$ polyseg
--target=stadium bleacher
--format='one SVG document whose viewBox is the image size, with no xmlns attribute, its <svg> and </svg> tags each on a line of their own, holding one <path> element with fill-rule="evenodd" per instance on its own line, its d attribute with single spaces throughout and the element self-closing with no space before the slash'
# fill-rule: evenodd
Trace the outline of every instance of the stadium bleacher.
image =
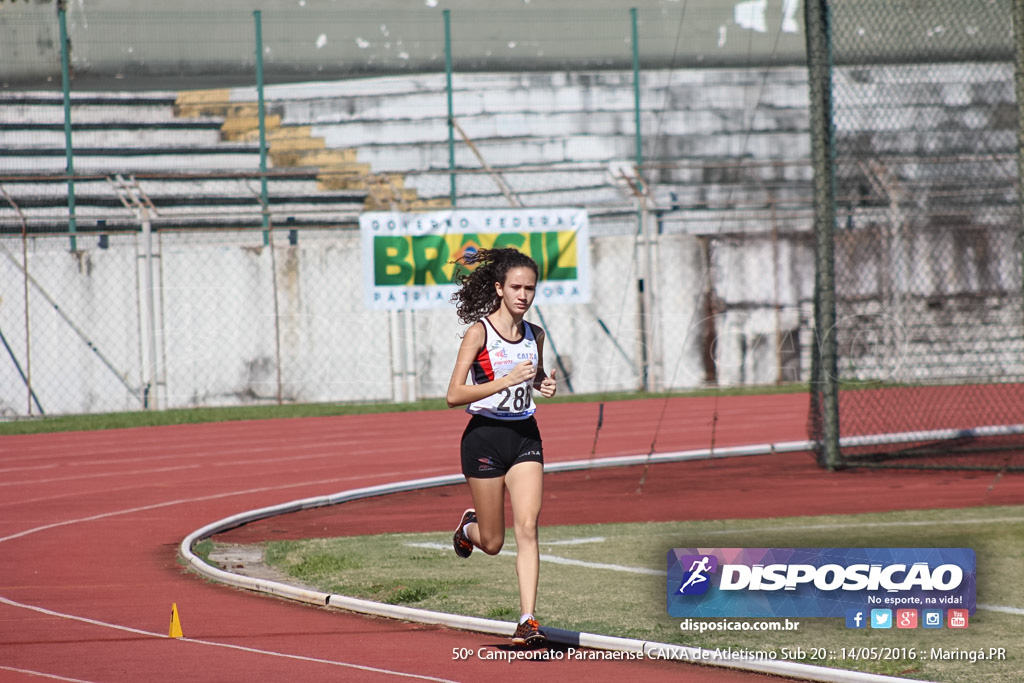
<svg viewBox="0 0 1024 683">
<path fill-rule="evenodd" d="M 138 214 L 124 196 L 143 196 L 155 227 L 206 228 L 259 226 L 261 185 L 257 92 L 250 88 L 148 93 L 73 93 L 71 103 L 77 230 L 137 229 Z M 429 75 L 273 86 L 266 89 L 265 136 L 268 148 L 268 207 L 272 225 L 353 227 L 362 209 L 421 210 L 450 207 L 448 124 L 443 78 Z M 473 74 L 456 80 L 458 206 L 463 207 L 585 205 L 595 210 L 632 211 L 636 190 L 620 173 L 632 169 L 635 146 L 632 89 L 628 73 Z M 780 201 L 806 202 L 809 177 L 803 70 L 784 69 L 751 74 L 728 70 L 705 74 L 655 73 L 644 79 L 641 100 L 649 103 L 642 113 L 649 162 L 663 166 L 648 173 L 652 198 L 664 211 L 683 207 L 698 212 L 744 207 L 759 209 Z M 59 232 L 67 230 L 67 192 L 63 100 L 52 93 L 0 94 L 0 181 L 10 198 L 0 209 L 0 231 Z M 744 113 L 753 87 L 760 98 L 756 120 Z M 744 169 L 723 166 L 723 158 L 743 159 Z"/>
<path fill-rule="evenodd" d="M 140 209 L 146 208 L 155 227 L 180 228 L 252 227 L 262 225 L 260 156 L 259 143 L 231 128 L 239 119 L 222 116 L 181 116 L 176 93 L 125 94 L 117 93 L 74 95 L 71 102 L 76 227 L 79 232 L 138 230 Z M 0 182 L 5 200 L 0 207 L 0 232 L 66 232 L 68 223 L 68 185 L 66 170 L 63 98 L 54 93 L 25 93 L 0 96 L 0 121 L 3 143 L 0 147 Z M 291 226 L 353 226 L 368 197 L 366 189 L 327 189 L 318 181 L 319 169 L 273 157 L 278 140 L 271 139 L 271 167 L 268 172 L 268 207 L 272 223 Z"/>
</svg>

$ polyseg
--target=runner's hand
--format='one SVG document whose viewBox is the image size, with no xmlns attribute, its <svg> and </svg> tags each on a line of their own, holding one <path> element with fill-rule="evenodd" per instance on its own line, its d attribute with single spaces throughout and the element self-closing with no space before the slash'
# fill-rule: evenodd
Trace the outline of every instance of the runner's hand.
<svg viewBox="0 0 1024 683">
<path fill-rule="evenodd" d="M 555 395 L 557 388 L 557 383 L 555 378 L 556 370 L 554 368 L 551 372 L 540 384 L 539 390 L 542 396 L 549 399 Z"/>
<path fill-rule="evenodd" d="M 530 361 L 524 361 L 516 366 L 507 376 L 509 383 L 509 387 L 515 386 L 522 383 L 532 381 L 536 374 L 536 366 Z"/>
</svg>

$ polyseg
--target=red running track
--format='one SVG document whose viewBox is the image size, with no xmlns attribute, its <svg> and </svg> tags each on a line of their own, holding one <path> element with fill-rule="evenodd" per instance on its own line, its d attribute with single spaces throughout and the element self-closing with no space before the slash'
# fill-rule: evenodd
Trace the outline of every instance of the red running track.
<svg viewBox="0 0 1024 683">
<path fill-rule="evenodd" d="M 182 538 L 202 525 L 245 510 L 356 488 L 456 472 L 456 443 L 466 418 L 458 411 L 245 422 L 2 438 L 0 447 L 0 681 L 68 680 L 111 683 L 147 680 L 249 681 L 253 680 L 354 681 L 431 680 L 471 681 L 537 673 L 569 681 L 625 679 L 749 682 L 764 676 L 671 662 L 534 662 L 452 661 L 452 648 L 503 644 L 501 638 L 319 609 L 207 583 L 181 568 L 175 552 Z M 675 469 L 686 473 L 682 481 L 652 475 L 638 496 L 635 476 L 615 476 L 611 470 L 552 476 L 546 490 L 545 522 L 563 524 L 585 521 L 764 516 L 927 507 L 938 484 L 960 505 L 1018 503 L 1024 496 L 1024 477 L 1006 477 L 990 491 L 991 477 L 919 473 L 828 474 L 816 468 L 807 454 L 696 462 Z M 648 452 L 656 433 L 656 452 L 709 447 L 713 432 L 716 446 L 803 439 L 806 396 L 655 400 L 607 404 L 595 457 Z M 447 529 L 468 496 L 462 486 L 439 490 L 355 502 L 327 511 L 318 523 L 330 533 Z M 543 406 L 540 418 L 549 462 L 589 458 L 597 419 L 597 404 Z M 167 639 L 171 604 L 176 602 L 186 639 Z M 305 513 L 262 523 L 301 531 Z M 259 524 L 232 533 L 259 535 Z"/>
</svg>

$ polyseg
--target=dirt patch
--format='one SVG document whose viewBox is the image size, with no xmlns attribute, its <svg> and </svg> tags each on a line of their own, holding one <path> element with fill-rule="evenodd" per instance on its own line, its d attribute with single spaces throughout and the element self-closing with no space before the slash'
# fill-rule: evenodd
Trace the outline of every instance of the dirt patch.
<svg viewBox="0 0 1024 683">
<path fill-rule="evenodd" d="M 239 575 L 257 579 L 273 581 L 311 590 L 320 590 L 312 586 L 301 583 L 294 578 L 266 564 L 264 560 L 263 546 L 252 544 L 215 543 L 208 557 L 209 563 L 225 571 Z"/>
</svg>

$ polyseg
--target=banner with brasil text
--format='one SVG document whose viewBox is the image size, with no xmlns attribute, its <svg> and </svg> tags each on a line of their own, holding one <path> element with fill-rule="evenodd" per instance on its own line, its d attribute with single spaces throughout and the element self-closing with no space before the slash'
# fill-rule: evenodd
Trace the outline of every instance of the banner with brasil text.
<svg viewBox="0 0 1024 683">
<path fill-rule="evenodd" d="M 438 308 L 451 306 L 449 299 L 458 286 L 454 279 L 458 266 L 454 262 L 464 255 L 481 249 L 514 247 L 532 257 L 538 264 L 540 273 L 535 304 L 589 302 L 589 223 L 586 211 L 578 208 L 557 209 L 454 210 L 414 213 L 392 212 L 369 212 L 361 214 L 360 223 L 365 303 L 369 309 L 386 310 Z"/>
</svg>

